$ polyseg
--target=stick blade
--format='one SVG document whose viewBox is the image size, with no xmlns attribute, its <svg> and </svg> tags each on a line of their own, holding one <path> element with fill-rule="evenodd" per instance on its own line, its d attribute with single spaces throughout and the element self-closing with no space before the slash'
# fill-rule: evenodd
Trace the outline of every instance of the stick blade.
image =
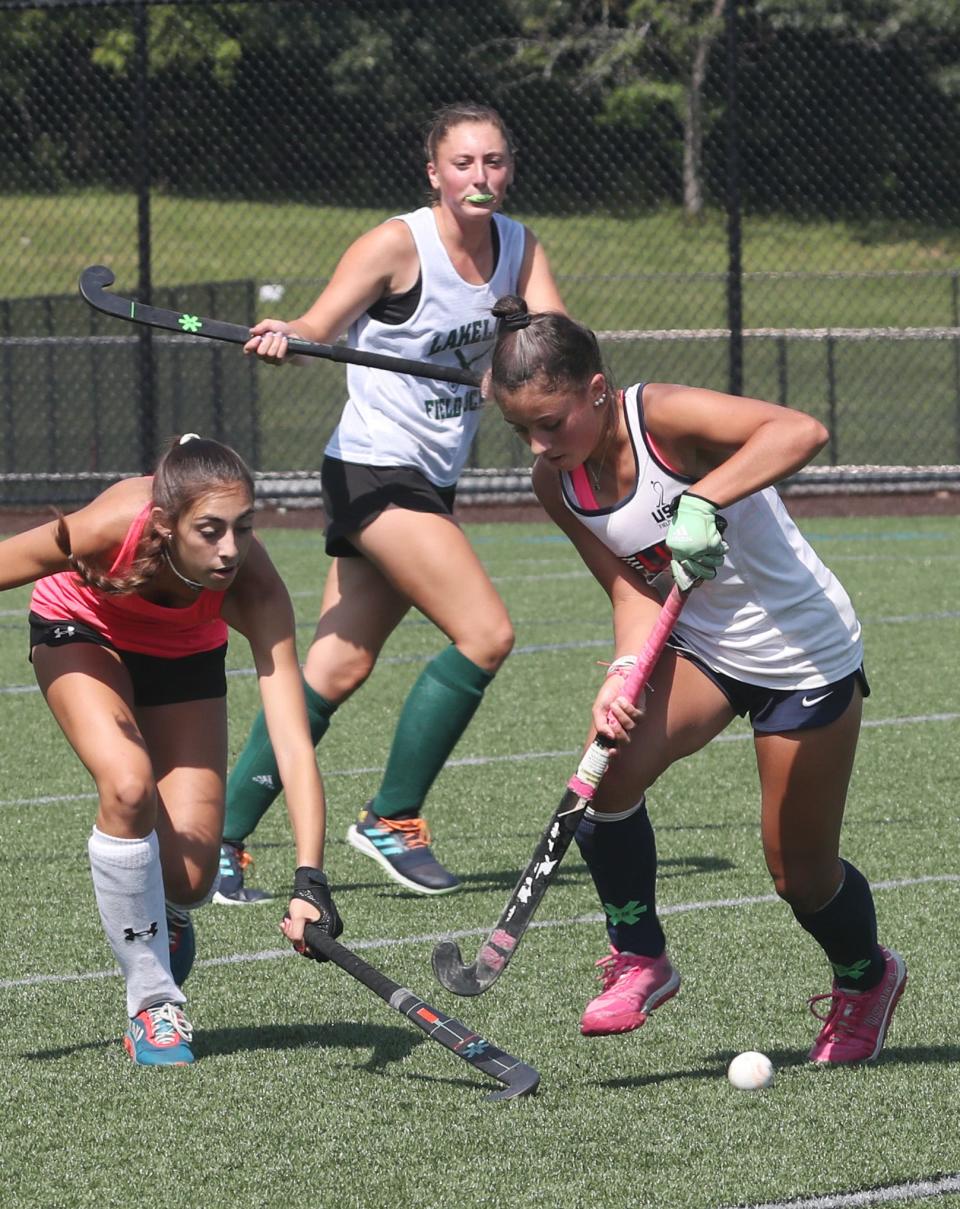
<svg viewBox="0 0 960 1209">
<path fill-rule="evenodd" d="M 459 947 L 453 941 L 442 941 L 435 946 L 431 959 L 435 976 L 444 988 L 459 996 L 474 996 L 484 993 L 499 976 L 506 964 L 505 960 L 492 950 L 491 954 L 496 960 L 491 963 L 484 959 L 487 947 L 481 953 L 476 961 L 468 965 L 464 964 Z"/>
<path fill-rule="evenodd" d="M 506 1086 L 498 1090 L 491 1092 L 484 1098 L 488 1101 L 506 1101 L 536 1094 L 540 1081 L 540 1075 L 537 1070 L 523 1063 L 518 1062 L 516 1067 L 505 1075 L 497 1076 L 506 1082 Z"/>
<path fill-rule="evenodd" d="M 79 291 L 81 295 L 87 302 L 94 304 L 100 292 L 108 288 L 115 280 L 115 275 L 109 268 L 103 265 L 93 265 L 86 268 L 82 271 L 79 281 Z"/>
</svg>

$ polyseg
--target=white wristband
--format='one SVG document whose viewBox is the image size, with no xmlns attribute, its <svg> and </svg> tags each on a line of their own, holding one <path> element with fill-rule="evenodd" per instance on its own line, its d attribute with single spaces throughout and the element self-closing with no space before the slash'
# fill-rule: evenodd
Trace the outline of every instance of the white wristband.
<svg viewBox="0 0 960 1209">
<path fill-rule="evenodd" d="M 624 678 L 628 676 L 637 663 L 637 657 L 633 655 L 625 655 L 617 658 L 608 666 L 606 676 L 616 674 Z"/>
</svg>

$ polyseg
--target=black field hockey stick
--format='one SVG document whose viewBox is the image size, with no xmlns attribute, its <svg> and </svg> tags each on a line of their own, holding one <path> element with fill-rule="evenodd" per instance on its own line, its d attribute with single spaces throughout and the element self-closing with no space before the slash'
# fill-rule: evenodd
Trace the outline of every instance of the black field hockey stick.
<svg viewBox="0 0 960 1209">
<path fill-rule="evenodd" d="M 503 971 L 516 949 L 572 840 L 584 810 L 592 800 L 609 764 L 614 742 L 599 734 L 587 749 L 560 802 L 541 837 L 528 865 L 520 877 L 495 927 L 482 945 L 475 962 L 464 964 L 459 947 L 452 941 L 442 941 L 433 950 L 432 963 L 436 977 L 445 988 L 461 996 L 478 995 L 487 990 Z M 657 621 L 623 686 L 622 695 L 636 704 L 665 646 L 688 595 L 674 586 L 662 607 Z"/>
<path fill-rule="evenodd" d="M 533 1094 L 539 1085 L 540 1077 L 538 1071 L 495 1046 L 460 1022 L 428 1004 L 408 988 L 401 986 L 330 937 L 316 925 L 308 923 L 304 930 L 304 938 L 309 948 L 329 959 L 384 1000 L 389 1006 L 411 1021 L 429 1037 L 475 1068 L 503 1084 L 503 1088 L 490 1093 L 485 1099 L 495 1101 L 507 1100 Z"/>
<path fill-rule="evenodd" d="M 115 280 L 113 272 L 105 266 L 95 265 L 82 270 L 79 282 L 80 293 L 84 300 L 97 310 L 121 319 L 186 335 L 244 345 L 253 337 L 250 329 L 245 326 L 144 304 L 109 292 L 108 288 Z M 330 345 L 308 341 L 294 336 L 287 336 L 289 353 L 392 371 L 428 379 L 478 387 L 481 379 L 478 375 L 448 366 L 373 353 L 340 345 Z"/>
</svg>

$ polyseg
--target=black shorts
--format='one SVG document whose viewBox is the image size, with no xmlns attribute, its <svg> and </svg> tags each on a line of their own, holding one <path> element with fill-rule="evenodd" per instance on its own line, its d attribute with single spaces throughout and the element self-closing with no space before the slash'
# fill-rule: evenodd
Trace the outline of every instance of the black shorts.
<svg viewBox="0 0 960 1209">
<path fill-rule="evenodd" d="M 430 482 L 421 472 L 410 467 L 378 467 L 344 461 L 326 456 L 321 467 L 322 498 L 326 516 L 325 547 L 327 555 L 338 557 L 358 557 L 360 553 L 347 536 L 362 530 L 386 510 L 396 508 L 425 513 L 452 515 L 457 485 L 442 488 Z"/>
<path fill-rule="evenodd" d="M 191 701 L 226 697 L 225 657 L 227 649 L 226 643 L 212 650 L 182 657 L 166 658 L 117 649 L 103 634 L 77 620 L 48 620 L 31 611 L 29 615 L 31 656 L 33 648 L 39 645 L 58 646 L 74 643 L 86 643 L 102 646 L 117 653 L 129 673 L 133 687 L 134 703 L 137 707 L 176 704 Z"/>
<path fill-rule="evenodd" d="M 863 698 L 870 696 L 870 688 L 862 666 L 851 674 L 831 684 L 808 690 L 778 690 L 746 683 L 711 668 L 698 656 L 688 649 L 674 636 L 668 643 L 679 655 L 693 663 L 724 692 L 738 716 L 748 715 L 755 733 L 779 733 L 824 727 L 837 720 L 845 711 L 852 700 L 855 686 L 859 685 Z"/>
</svg>

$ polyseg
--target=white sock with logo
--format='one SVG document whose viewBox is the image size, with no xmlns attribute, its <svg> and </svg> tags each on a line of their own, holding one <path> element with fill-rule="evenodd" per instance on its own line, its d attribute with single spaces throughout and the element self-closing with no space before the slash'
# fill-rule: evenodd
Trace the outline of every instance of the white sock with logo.
<svg viewBox="0 0 960 1209">
<path fill-rule="evenodd" d="M 158 840 L 155 831 L 143 839 L 126 839 L 107 835 L 94 826 L 88 845 L 96 901 L 107 938 L 125 979 L 128 1016 L 133 1017 L 146 1007 L 165 1002 L 184 1003 L 187 999 L 173 981 L 169 963 L 169 942 Z"/>
</svg>

